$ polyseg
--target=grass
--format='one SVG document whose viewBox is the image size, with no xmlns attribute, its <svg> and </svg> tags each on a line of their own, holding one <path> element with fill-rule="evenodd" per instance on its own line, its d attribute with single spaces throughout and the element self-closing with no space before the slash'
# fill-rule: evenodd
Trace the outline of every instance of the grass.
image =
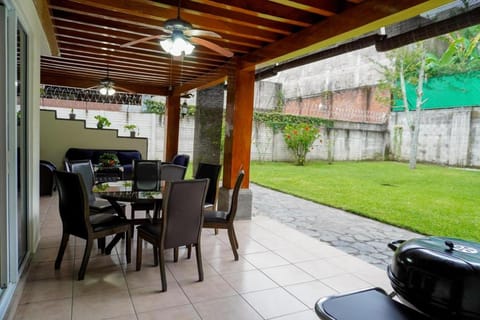
<svg viewBox="0 0 480 320">
<path fill-rule="evenodd" d="M 429 165 L 417 165 L 417 169 L 409 170 L 408 164 L 395 162 L 375 162 L 337 162 L 330 164 L 323 162 L 310 162 L 304 167 L 296 166 L 291 163 L 273 162 L 251 162 L 250 178 L 252 182 L 322 204 L 338 208 L 384 222 L 424 234 L 453 237 L 476 241 L 480 241 L 480 171 L 460 169 Z"/>
</svg>

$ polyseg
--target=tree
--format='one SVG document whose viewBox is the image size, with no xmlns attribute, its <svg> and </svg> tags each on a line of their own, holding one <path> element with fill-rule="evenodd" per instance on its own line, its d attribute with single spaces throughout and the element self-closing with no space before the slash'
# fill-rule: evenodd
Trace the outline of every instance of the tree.
<svg viewBox="0 0 480 320">
<path fill-rule="evenodd" d="M 283 136 L 288 148 L 293 154 L 295 158 L 298 165 L 304 165 L 306 161 L 306 155 L 310 150 L 314 142 L 320 135 L 318 128 L 312 126 L 306 123 L 302 123 L 298 124 L 292 124 L 286 125 L 283 131 Z"/>
<path fill-rule="evenodd" d="M 419 42 L 412 46 L 408 46 L 393 50 L 387 54 L 391 64 L 381 66 L 384 77 L 380 84 L 382 88 L 390 90 L 393 97 L 401 98 L 403 102 L 403 106 L 406 113 L 406 120 L 411 139 L 410 149 L 409 164 L 410 169 L 416 169 L 416 162 L 418 146 L 418 142 L 422 107 L 424 103 L 423 96 L 423 87 L 426 76 L 425 70 L 426 62 L 426 51 L 423 42 Z M 416 85 L 416 97 L 415 106 L 410 105 L 407 98 L 406 87 L 406 82 Z M 415 110 L 414 115 L 410 110 Z"/>
</svg>

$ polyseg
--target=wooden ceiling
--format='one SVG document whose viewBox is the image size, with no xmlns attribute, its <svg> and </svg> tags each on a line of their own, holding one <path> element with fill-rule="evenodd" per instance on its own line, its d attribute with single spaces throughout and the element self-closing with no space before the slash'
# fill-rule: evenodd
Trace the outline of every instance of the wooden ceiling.
<svg viewBox="0 0 480 320">
<path fill-rule="evenodd" d="M 173 93 L 179 93 L 223 79 L 229 67 L 253 70 L 312 52 L 376 30 L 385 25 L 404 20 L 451 1 L 443 0 L 244 0 L 181 0 L 180 17 L 192 24 L 193 28 L 214 31 L 223 38 L 201 37 L 232 51 L 235 56 L 227 58 L 197 44 L 193 54 L 181 58 L 173 58 L 162 50 L 157 39 L 127 47 L 122 45 L 147 36 L 164 34 L 161 28 L 166 20 L 177 17 L 178 0 L 153 1 L 145 0 L 36 0 L 35 4 L 48 38 L 52 56 L 41 56 L 41 84 L 69 86 L 83 88 L 95 86 L 109 73 L 115 84 L 136 93 L 167 95 Z"/>
</svg>

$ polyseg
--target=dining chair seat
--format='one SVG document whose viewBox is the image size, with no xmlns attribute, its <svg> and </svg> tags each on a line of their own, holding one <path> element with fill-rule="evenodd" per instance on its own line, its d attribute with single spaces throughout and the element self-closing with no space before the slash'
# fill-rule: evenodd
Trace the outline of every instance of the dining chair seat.
<svg viewBox="0 0 480 320">
<path fill-rule="evenodd" d="M 229 212 L 223 211 L 216 211 L 206 210 L 204 213 L 204 220 L 206 220 L 209 222 L 226 223 L 228 220 Z"/>
</svg>

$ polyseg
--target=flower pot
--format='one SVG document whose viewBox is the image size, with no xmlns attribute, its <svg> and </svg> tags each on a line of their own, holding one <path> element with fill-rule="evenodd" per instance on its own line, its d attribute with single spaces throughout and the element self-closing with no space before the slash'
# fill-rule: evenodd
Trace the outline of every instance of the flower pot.
<svg viewBox="0 0 480 320">
<path fill-rule="evenodd" d="M 75 120 L 76 116 L 76 114 L 74 113 L 70 113 L 69 116 L 70 121 L 71 120 Z"/>
<path fill-rule="evenodd" d="M 133 138 L 136 136 L 136 132 L 134 131 L 130 131 L 130 137 Z"/>
</svg>

